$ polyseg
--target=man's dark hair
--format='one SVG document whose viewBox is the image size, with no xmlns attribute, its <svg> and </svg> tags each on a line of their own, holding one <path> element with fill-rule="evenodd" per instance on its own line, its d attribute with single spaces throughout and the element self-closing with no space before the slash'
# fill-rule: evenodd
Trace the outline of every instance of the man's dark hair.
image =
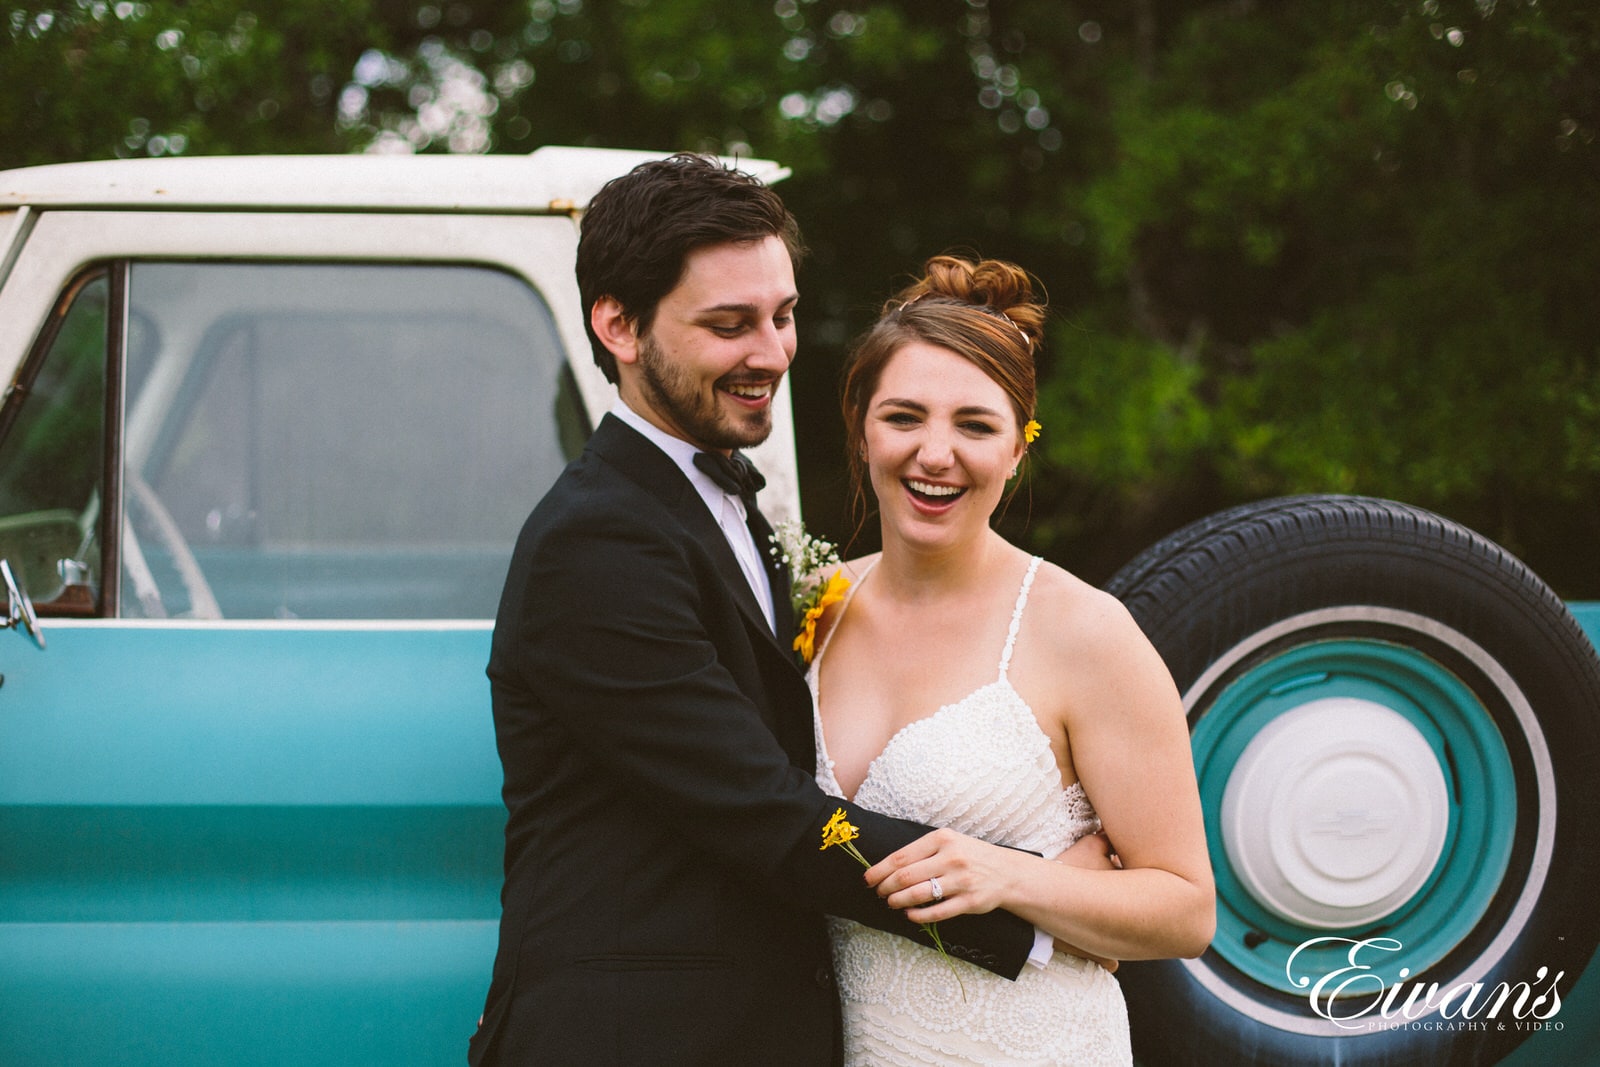
<svg viewBox="0 0 1600 1067">
<path fill-rule="evenodd" d="M 798 226 L 776 193 L 749 174 L 725 167 L 713 158 L 683 153 L 661 160 L 650 161 L 607 183 L 592 199 L 583 219 L 576 260 L 576 274 L 583 306 L 583 319 L 597 365 L 612 384 L 619 382 L 615 358 L 595 334 L 588 315 L 597 300 L 607 296 L 616 299 L 641 336 L 649 332 L 659 303 L 680 281 L 688 254 L 702 247 L 730 242 L 755 242 L 774 235 L 780 238 L 797 264 L 803 252 Z"/>
</svg>

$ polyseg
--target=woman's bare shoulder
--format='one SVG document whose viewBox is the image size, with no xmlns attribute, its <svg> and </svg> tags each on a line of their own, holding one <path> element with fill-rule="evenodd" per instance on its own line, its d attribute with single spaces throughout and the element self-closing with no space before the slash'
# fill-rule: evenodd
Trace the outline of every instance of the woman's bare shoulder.
<svg viewBox="0 0 1600 1067">
<path fill-rule="evenodd" d="M 1037 571 L 1027 610 L 1031 616 L 1036 612 L 1050 620 L 1047 629 L 1056 653 L 1064 655 L 1102 654 L 1108 651 L 1147 643 L 1141 630 L 1120 600 L 1060 567 L 1045 560 Z"/>
<path fill-rule="evenodd" d="M 1164 662 L 1126 607 L 1117 598 L 1056 567 L 1042 567 L 1036 581 L 1040 601 L 1037 608 L 1049 623 L 1032 628 L 1041 636 L 1043 658 L 1057 678 L 1071 679 L 1070 698 L 1062 705 L 1065 713 L 1114 707 L 1123 709 L 1118 718 L 1129 724 L 1164 721 L 1176 710 L 1181 718 L 1178 695 Z M 1030 597 L 1029 614 L 1037 610 Z"/>
<path fill-rule="evenodd" d="M 839 600 L 827 605 L 821 617 L 815 621 L 815 647 L 820 647 L 827 639 L 830 632 L 843 612 L 845 598 L 841 596 Z M 882 553 L 874 553 L 843 562 L 840 567 L 844 576 L 852 585 L 860 580 L 879 558 Z"/>
</svg>

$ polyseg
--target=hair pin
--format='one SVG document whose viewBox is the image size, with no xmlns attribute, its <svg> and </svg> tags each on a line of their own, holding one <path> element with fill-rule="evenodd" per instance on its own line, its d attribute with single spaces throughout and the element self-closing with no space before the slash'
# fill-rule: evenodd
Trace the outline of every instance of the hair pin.
<svg viewBox="0 0 1600 1067">
<path fill-rule="evenodd" d="M 1016 331 L 1022 339 L 1025 347 L 1030 353 L 1034 342 L 1032 337 L 1004 311 L 991 305 L 979 305 L 957 300 L 951 297 L 944 297 L 948 302 L 955 305 L 975 308 L 981 311 L 988 312 L 1002 319 Z M 931 291 L 925 291 L 910 299 L 905 301 L 895 309 L 897 313 L 902 312 L 925 297 L 932 295 Z"/>
</svg>

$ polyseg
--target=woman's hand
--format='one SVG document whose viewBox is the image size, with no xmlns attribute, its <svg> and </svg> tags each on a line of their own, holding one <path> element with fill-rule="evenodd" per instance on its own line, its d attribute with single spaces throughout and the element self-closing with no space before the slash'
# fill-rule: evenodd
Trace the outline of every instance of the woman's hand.
<svg viewBox="0 0 1600 1067">
<path fill-rule="evenodd" d="M 1027 853 L 989 844 L 947 828 L 930 832 L 866 870 L 866 881 L 893 908 L 906 911 L 907 917 L 918 923 L 931 923 L 963 914 L 980 914 L 1002 907 L 1018 873 L 1017 860 L 1036 858 Z"/>
<path fill-rule="evenodd" d="M 1025 876 L 1028 865 L 1042 862 L 1033 854 L 989 844 L 948 829 L 932 831 L 866 871 L 866 880 L 892 908 L 904 910 L 908 918 L 919 923 L 931 923 L 963 914 L 977 914 L 1005 906 L 1019 878 Z M 1087 870 L 1108 871 L 1121 867 L 1105 833 L 1095 833 L 1082 838 L 1052 862 Z M 1118 968 L 1118 961 L 1089 952 L 1057 937 L 1056 949 L 1093 961 L 1112 973 Z"/>
<path fill-rule="evenodd" d="M 1033 858 L 1030 854 L 984 842 L 948 829 L 935 830 L 881 861 L 866 872 L 866 880 L 893 909 L 908 909 L 908 917 L 918 922 L 933 922 L 956 915 L 984 913 L 1005 906 L 1007 889 L 1017 880 L 1020 862 Z M 1088 870 L 1114 870 L 1121 866 L 1106 833 L 1086 834 L 1053 861 Z"/>
</svg>

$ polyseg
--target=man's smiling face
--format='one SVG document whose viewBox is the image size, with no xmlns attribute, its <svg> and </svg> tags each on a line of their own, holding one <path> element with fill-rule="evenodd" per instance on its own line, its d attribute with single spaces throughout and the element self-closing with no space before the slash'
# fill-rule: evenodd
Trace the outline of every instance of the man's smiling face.
<svg viewBox="0 0 1600 1067">
<path fill-rule="evenodd" d="M 717 244 L 689 253 L 680 282 L 659 302 L 649 331 L 638 337 L 633 359 L 620 357 L 622 398 L 641 415 L 665 431 L 705 449 L 724 451 L 758 445 L 771 433 L 773 396 L 796 351 L 794 307 L 798 298 L 791 259 L 784 243 L 775 236 L 757 241 Z"/>
</svg>

